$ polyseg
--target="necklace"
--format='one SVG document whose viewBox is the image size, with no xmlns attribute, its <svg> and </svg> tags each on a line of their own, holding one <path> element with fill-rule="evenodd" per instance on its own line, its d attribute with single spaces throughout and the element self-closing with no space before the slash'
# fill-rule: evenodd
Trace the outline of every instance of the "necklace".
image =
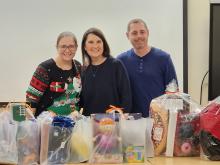
<svg viewBox="0 0 220 165">
<path fill-rule="evenodd" d="M 99 70 L 99 67 L 97 66 L 92 66 L 91 70 L 92 74 L 92 77 L 95 78 L 98 70 Z"/>
<path fill-rule="evenodd" d="M 93 79 L 94 78 L 95 78 L 99 69 L 104 62 L 106 61 L 107 57 L 102 57 L 100 61 L 99 59 L 98 63 L 96 60 L 95 64 L 93 61 L 91 69 Z"/>
</svg>

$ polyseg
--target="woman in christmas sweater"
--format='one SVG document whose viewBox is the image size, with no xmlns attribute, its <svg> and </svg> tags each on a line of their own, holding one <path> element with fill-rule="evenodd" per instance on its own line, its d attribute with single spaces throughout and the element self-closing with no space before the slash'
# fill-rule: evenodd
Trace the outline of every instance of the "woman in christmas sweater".
<svg viewBox="0 0 220 165">
<path fill-rule="evenodd" d="M 104 113 L 108 109 L 110 105 L 113 105 L 122 108 L 126 112 L 131 112 L 131 94 L 130 85 L 127 73 L 122 63 L 118 60 L 114 58 L 110 55 L 110 49 L 106 40 L 103 34 L 99 29 L 95 28 L 89 28 L 84 34 L 81 47 L 83 61 L 85 68 L 82 75 L 82 96 L 81 101 L 83 104 L 83 114 L 87 116 L 93 113 Z"/>
<path fill-rule="evenodd" d="M 73 59 L 75 55 L 77 48 L 77 42 L 76 38 L 74 34 L 70 32 L 63 32 L 58 36 L 56 45 L 57 51 L 57 57 L 49 59 L 43 62 L 39 65 L 34 73 L 29 86 L 26 93 L 26 100 L 31 103 L 36 117 L 43 111 L 51 111 L 58 115 L 68 115 L 75 110 L 79 111 L 79 97 L 81 89 L 81 77 L 80 79 L 81 64 L 77 61 Z"/>
</svg>

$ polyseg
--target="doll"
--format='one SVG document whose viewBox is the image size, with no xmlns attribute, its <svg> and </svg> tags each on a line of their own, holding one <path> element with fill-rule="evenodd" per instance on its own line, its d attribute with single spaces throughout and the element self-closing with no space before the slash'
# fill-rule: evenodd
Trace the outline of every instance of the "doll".
<svg viewBox="0 0 220 165">
<path fill-rule="evenodd" d="M 99 144 L 100 148 L 103 148 L 107 150 L 111 150 L 115 145 L 117 137 L 114 134 L 116 127 L 115 121 L 114 121 L 110 118 L 102 118 L 99 123 L 99 134 L 95 137 L 94 141 L 98 142 L 98 146 Z"/>
<path fill-rule="evenodd" d="M 94 152 L 92 156 L 92 162 L 90 163 L 121 163 L 123 159 L 121 151 L 121 138 L 119 135 L 118 127 L 117 126 L 117 122 L 109 116 L 113 116 L 111 115 L 108 116 L 105 116 L 95 121 L 94 126 L 94 136 L 93 140 L 94 148 Z"/>
</svg>

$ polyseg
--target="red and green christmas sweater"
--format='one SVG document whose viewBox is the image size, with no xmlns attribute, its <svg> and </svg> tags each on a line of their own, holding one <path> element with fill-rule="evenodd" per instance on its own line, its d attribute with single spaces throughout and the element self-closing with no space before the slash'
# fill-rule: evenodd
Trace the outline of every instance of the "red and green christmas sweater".
<svg viewBox="0 0 220 165">
<path fill-rule="evenodd" d="M 51 59 L 45 61 L 38 65 L 33 75 L 28 88 L 26 92 L 26 100 L 31 103 L 31 106 L 36 109 L 35 115 L 37 116 L 43 111 L 49 110 L 54 112 L 58 115 L 66 115 L 70 114 L 74 110 L 79 110 L 79 104 L 81 88 L 81 80 L 80 75 L 81 69 L 81 65 L 78 61 L 74 60 L 72 69 L 68 70 L 63 70 L 56 65 L 55 61 L 51 57 Z"/>
</svg>

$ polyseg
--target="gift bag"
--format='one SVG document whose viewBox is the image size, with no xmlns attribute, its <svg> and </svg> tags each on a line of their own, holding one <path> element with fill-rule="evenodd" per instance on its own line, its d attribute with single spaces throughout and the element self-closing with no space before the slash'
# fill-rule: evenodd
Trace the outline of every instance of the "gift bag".
<svg viewBox="0 0 220 165">
<path fill-rule="evenodd" d="M 154 152 L 156 156 L 160 155 L 171 156 L 169 157 L 176 156 L 197 156 L 200 154 L 199 135 L 200 123 L 199 114 L 201 110 L 200 106 L 190 98 L 188 94 L 177 92 L 177 90 L 170 90 L 175 92 L 169 92 L 157 98 L 153 99 L 150 105 L 150 115 L 153 120 L 152 139 L 154 146 Z M 170 86 L 175 87 L 175 84 Z"/>
<path fill-rule="evenodd" d="M 202 150 L 201 157 L 206 159 L 213 160 L 220 160 L 220 97 L 217 97 L 217 98 L 208 104 L 202 111 L 200 117 L 201 124 L 200 141 Z"/>
<path fill-rule="evenodd" d="M 124 162 L 129 163 L 142 163 L 144 162 L 145 154 L 145 140 L 147 123 L 146 122 L 146 118 L 142 118 L 141 115 L 142 114 L 129 114 L 126 118 L 122 118 L 121 121 L 121 128 L 122 144 L 123 148 Z"/>
<path fill-rule="evenodd" d="M 107 114 L 103 113 L 104 114 L 93 114 L 91 115 L 92 125 L 92 129 L 93 135 L 92 133 L 93 150 L 91 156 L 89 160 L 89 163 L 122 163 L 123 161 L 122 147 L 120 129 L 120 114 L 116 113 Z"/>
<path fill-rule="evenodd" d="M 11 106 L 11 110 L 13 114 L 13 119 L 17 121 L 18 121 L 18 127 L 16 139 L 17 140 L 18 158 L 18 165 L 24 165 L 37 164 L 39 163 L 39 159 L 40 139 L 40 130 L 39 125 L 34 116 L 31 110 L 31 107 L 25 103 L 12 103 Z"/>
<path fill-rule="evenodd" d="M 76 122 L 71 135 L 70 144 L 70 151 L 71 149 L 70 156 L 70 160 L 68 160 L 72 163 L 78 163 L 88 161 L 92 151 L 92 129 L 91 120 L 89 117 L 81 116 Z"/>
<path fill-rule="evenodd" d="M 36 120 L 25 120 L 27 121 L 23 121 L 18 124 L 17 139 L 18 156 L 18 163 L 19 165 L 23 165 L 38 164 L 39 160 L 40 142 L 40 131 L 39 126 Z"/>
<path fill-rule="evenodd" d="M 17 127 L 17 122 L 13 120 L 13 117 L 11 112 L 7 107 L 5 111 L 4 109 L 1 113 L 0 111 L 0 163 L 3 164 L 3 163 L 8 164 L 17 164 L 18 162 L 18 152 L 16 142 Z"/>
<path fill-rule="evenodd" d="M 41 145 L 40 158 L 41 164 L 49 164 L 53 165 L 58 164 L 64 164 L 69 162 L 70 154 L 70 144 L 69 144 L 74 124 L 73 120 L 67 117 L 61 116 L 54 116 L 52 124 L 45 122 L 41 124 Z"/>
</svg>

